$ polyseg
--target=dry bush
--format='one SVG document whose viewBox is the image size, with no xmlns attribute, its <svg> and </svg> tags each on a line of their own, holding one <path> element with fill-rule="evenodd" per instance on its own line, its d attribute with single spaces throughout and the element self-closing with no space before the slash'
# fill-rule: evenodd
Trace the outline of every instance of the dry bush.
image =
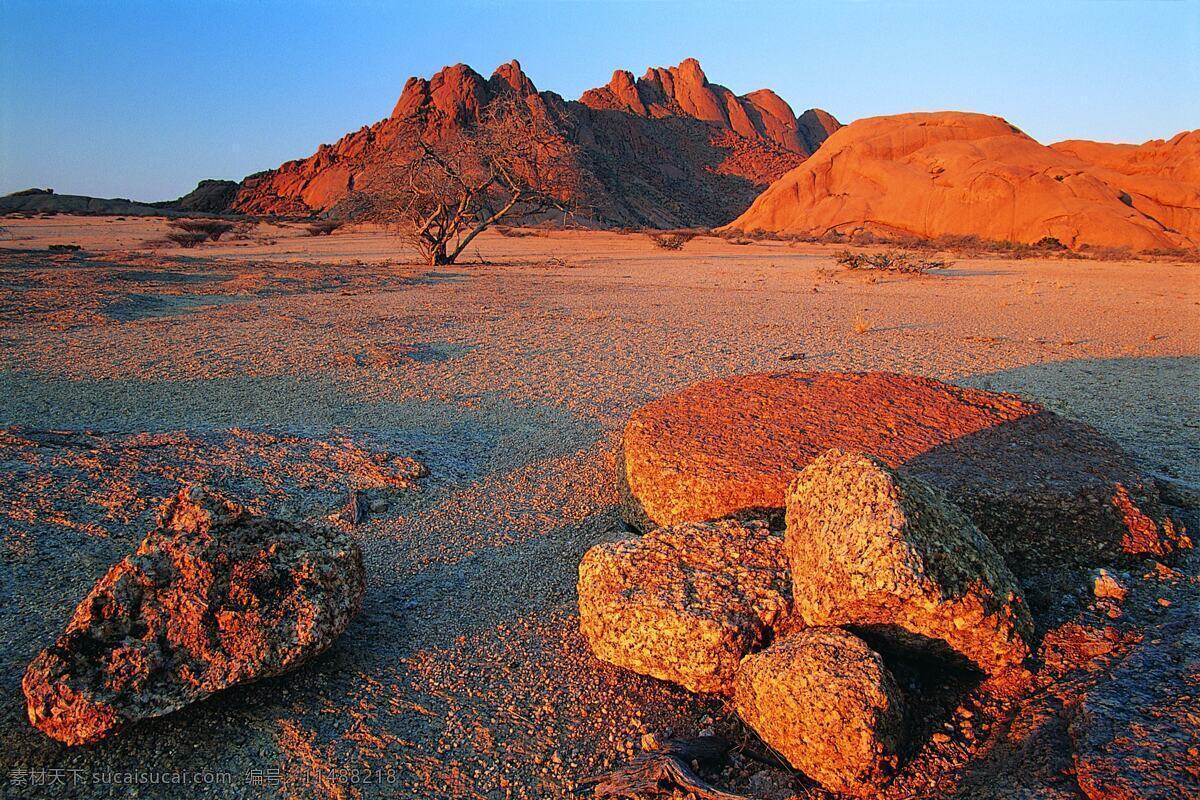
<svg viewBox="0 0 1200 800">
<path fill-rule="evenodd" d="M 225 234 L 234 229 L 234 224 L 228 221 L 212 219 L 183 219 L 170 221 L 169 226 L 183 233 L 200 235 L 203 237 L 198 241 L 204 241 L 208 240 L 217 241 Z M 168 234 L 169 239 L 173 234 Z"/>
<path fill-rule="evenodd" d="M 648 234 L 654 246 L 660 249 L 671 251 L 677 251 L 682 249 L 686 243 L 696 237 L 696 233 L 688 231 L 675 231 L 671 232 L 665 232 Z"/>
<path fill-rule="evenodd" d="M 542 232 L 533 229 L 507 226 L 496 226 L 494 230 L 502 236 L 508 238 L 522 238 L 543 236 Z"/>
<path fill-rule="evenodd" d="M 907 251 L 889 251 L 874 253 L 855 253 L 848 250 L 843 250 L 835 256 L 836 263 L 850 270 L 874 270 L 910 274 L 924 274 L 932 270 L 944 269 L 951 265 L 946 260 L 920 257 Z"/>
<path fill-rule="evenodd" d="M 51 252 L 74 252 L 82 250 L 82 246 L 74 243 L 68 244 L 50 244 L 47 249 Z"/>
<path fill-rule="evenodd" d="M 1152 258 L 1164 258 L 1191 263 L 1200 263 L 1200 249 L 1172 248 L 1158 248 L 1141 251 L 1139 255 Z"/>
<path fill-rule="evenodd" d="M 341 221 L 335 220 L 319 220 L 306 226 L 305 229 L 310 236 L 326 236 L 331 235 L 345 224 Z"/>
<path fill-rule="evenodd" d="M 1133 255 L 1129 249 L 1124 247 L 1098 246 L 1084 244 L 1079 247 L 1080 254 L 1090 259 L 1102 261 L 1118 261 L 1133 260 Z"/>
<path fill-rule="evenodd" d="M 259 224 L 257 220 L 252 219 L 241 221 L 235 224 L 229 235 L 230 239 L 241 241 L 248 241 L 254 239 L 254 234 Z"/>
<path fill-rule="evenodd" d="M 873 324 L 860 313 L 856 313 L 852 325 L 854 332 L 860 335 L 870 332 L 873 328 Z"/>
<path fill-rule="evenodd" d="M 210 239 L 209 233 L 183 230 L 169 232 L 165 235 L 166 240 L 180 247 L 187 248 L 192 248 Z"/>
</svg>

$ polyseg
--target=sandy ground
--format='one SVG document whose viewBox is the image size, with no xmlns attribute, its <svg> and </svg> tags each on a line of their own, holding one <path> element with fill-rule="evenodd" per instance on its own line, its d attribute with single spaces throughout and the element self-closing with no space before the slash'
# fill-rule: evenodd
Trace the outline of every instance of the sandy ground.
<svg viewBox="0 0 1200 800">
<path fill-rule="evenodd" d="M 250 239 L 185 250 L 145 250 L 143 242 L 163 235 L 161 220 L 61 218 L 6 221 L 0 248 L 0 586 L 0 796 L 219 796 L 544 798 L 567 795 L 578 780 L 624 760 L 645 729 L 683 734 L 733 724 L 721 704 L 594 661 L 576 630 L 574 570 L 587 547 L 623 534 L 615 512 L 611 452 L 624 420 L 641 403 L 698 379 L 749 371 L 789 369 L 883 369 L 1018 392 L 1110 433 L 1154 471 L 1200 485 L 1200 271 L 1195 264 L 975 259 L 929 277 L 868 277 L 838 270 L 830 248 L 698 239 L 676 254 L 655 250 L 644 236 L 563 232 L 517 239 L 486 234 L 462 264 L 436 270 L 406 262 L 393 238 L 364 229 L 313 239 L 294 226 L 265 226 Z M 25 664 L 54 637 L 89 586 L 142 537 L 157 500 L 187 480 L 205 480 L 275 513 L 318 519 L 336 508 L 347 487 L 364 488 L 378 509 L 357 531 L 366 553 L 369 581 L 365 610 L 331 651 L 290 675 L 237 689 L 94 746 L 68 750 L 43 737 L 25 722 L 19 683 Z M 199 784 L 118 786 L 134 770 Z M 35 788 L 13 783 L 30 768 L 64 784 Z M 762 775 L 752 789 L 765 796 L 786 796 L 777 777 Z M 79 243 L 84 254 L 47 255 L 52 243 Z M 270 771 L 282 766 L 293 778 L 277 786 Z M 412 466 L 381 477 L 380 462 Z M 43 430 L 90 431 L 48 440 Z"/>
</svg>

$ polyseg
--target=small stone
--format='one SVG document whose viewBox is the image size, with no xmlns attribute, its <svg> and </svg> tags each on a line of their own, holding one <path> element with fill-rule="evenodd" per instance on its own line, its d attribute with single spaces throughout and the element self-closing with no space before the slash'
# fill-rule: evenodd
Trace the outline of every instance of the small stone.
<svg viewBox="0 0 1200 800">
<path fill-rule="evenodd" d="M 1109 599 L 1119 602 L 1124 601 L 1129 592 L 1112 573 L 1102 568 L 1094 571 L 1093 592 L 1095 597 Z"/>
</svg>

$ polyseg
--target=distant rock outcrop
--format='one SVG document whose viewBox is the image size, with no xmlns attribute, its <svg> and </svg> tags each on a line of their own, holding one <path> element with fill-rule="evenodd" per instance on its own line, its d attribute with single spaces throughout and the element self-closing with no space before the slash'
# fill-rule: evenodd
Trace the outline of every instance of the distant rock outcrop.
<svg viewBox="0 0 1200 800">
<path fill-rule="evenodd" d="M 737 97 L 727 88 L 709 82 L 697 62 L 689 58 L 677 67 L 652 69 L 636 81 L 629 72 L 617 71 L 608 85 L 585 92 L 580 101 L 567 101 L 552 92 L 539 92 L 515 60 L 499 67 L 489 80 L 463 64 L 446 67 L 431 78 L 410 78 L 388 119 L 347 135 L 333 145 L 322 145 L 313 156 L 247 178 L 233 205 L 235 211 L 258 214 L 303 214 L 329 210 L 355 189 L 403 135 L 409 137 L 414 119 L 428 137 L 447 136 L 470 127 L 496 98 L 516 96 L 581 148 L 588 190 L 578 199 L 596 224 L 669 227 L 723 224 L 742 212 L 764 187 L 806 158 L 839 124 L 825 111 L 809 110 L 797 118 L 788 104 L 767 89 Z"/>
<path fill-rule="evenodd" d="M 149 202 L 135 201 L 123 198 L 98 198 L 87 196 L 59 194 L 50 189 L 28 189 L 0 197 L 0 214 L 57 214 L 119 216 L 162 216 L 171 217 L 195 214 L 222 214 L 228 212 L 240 188 L 239 182 L 224 180 L 201 180 L 195 189 L 176 200 Z"/>
<path fill-rule="evenodd" d="M 154 205 L 184 212 L 221 213 L 228 211 L 240 188 L 239 182 L 224 180 L 201 180 L 195 189 L 176 200 L 163 203 L 158 203 Z"/>
<path fill-rule="evenodd" d="M 1200 182 L 1195 164 L 1200 132 L 1184 133 L 1167 142 L 1152 142 L 1139 147 L 1072 142 L 1045 147 L 1000 118 L 970 112 L 910 113 L 859 120 L 833 134 L 818 154 L 773 183 L 729 229 L 812 235 L 863 230 L 878 234 L 934 238 L 945 235 L 972 235 L 983 239 L 1033 243 L 1050 236 L 1068 247 L 1091 246 L 1125 247 L 1137 250 L 1200 246 Z"/>
<path fill-rule="evenodd" d="M 160 507 L 158 523 L 133 554 L 114 565 L 79 604 L 64 633 L 29 664 L 22 682 L 30 721 L 47 735 L 72 746 L 100 740 L 134 721 L 164 715 L 231 686 L 287 672 L 329 647 L 361 607 L 365 586 L 362 556 L 357 541 L 344 532 L 258 517 L 197 487 L 183 490 Z"/>
</svg>

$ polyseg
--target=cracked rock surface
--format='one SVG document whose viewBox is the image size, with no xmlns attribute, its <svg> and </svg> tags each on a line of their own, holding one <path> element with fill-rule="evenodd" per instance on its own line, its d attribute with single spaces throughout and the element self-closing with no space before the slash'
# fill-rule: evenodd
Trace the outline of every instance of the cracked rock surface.
<svg viewBox="0 0 1200 800">
<path fill-rule="evenodd" d="M 735 707 L 741 718 L 792 765 L 832 791 L 866 795 L 886 783 L 895 772 L 904 733 L 904 702 L 898 686 L 880 657 L 855 635 L 837 628 L 815 627 L 797 631 L 745 659 L 736 679 Z"/>
<path fill-rule="evenodd" d="M 1116 444 L 1086 424 L 1066 419 L 1014 395 L 958 387 L 927 378 L 878 372 L 769 372 L 699 382 L 647 404 L 632 415 L 625 429 L 616 468 L 623 518 L 641 528 L 734 515 L 759 516 L 779 514 L 793 475 L 830 447 L 866 452 L 945 491 L 992 541 L 1019 578 L 1036 577 L 1066 565 L 1097 565 L 1139 553 L 1160 556 L 1191 545 L 1183 529 L 1164 512 L 1154 481 L 1143 478 L 1130 459 Z"/>
<path fill-rule="evenodd" d="M 255 516 L 217 495 L 194 486 L 163 502 L 156 526 L 133 553 L 114 565 L 77 607 L 63 634 L 30 662 L 22 682 L 30 721 L 48 736 L 70 745 L 94 742 L 135 721 L 165 715 L 226 688 L 289 671 L 329 647 L 361 607 L 365 584 L 361 551 L 353 537 L 341 531 Z"/>
<path fill-rule="evenodd" d="M 940 656 L 958 656 L 989 675 L 1020 665 L 1029 652 L 1034 625 L 1017 582 L 992 544 L 942 493 L 914 477 L 890 469 L 880 460 L 863 454 L 831 450 L 817 458 L 799 474 L 788 490 L 786 548 L 791 568 L 795 616 L 809 626 L 845 626 L 909 649 L 923 649 Z"/>
<path fill-rule="evenodd" d="M 653 530 L 640 538 L 593 546 L 580 562 L 578 590 L 581 629 L 597 657 L 612 664 L 675 683 L 696 692 L 728 692 L 741 658 L 769 641 L 773 626 L 788 613 L 790 588 L 782 537 L 771 531 L 765 523 L 727 520 L 711 523 L 689 523 Z"/>
</svg>

